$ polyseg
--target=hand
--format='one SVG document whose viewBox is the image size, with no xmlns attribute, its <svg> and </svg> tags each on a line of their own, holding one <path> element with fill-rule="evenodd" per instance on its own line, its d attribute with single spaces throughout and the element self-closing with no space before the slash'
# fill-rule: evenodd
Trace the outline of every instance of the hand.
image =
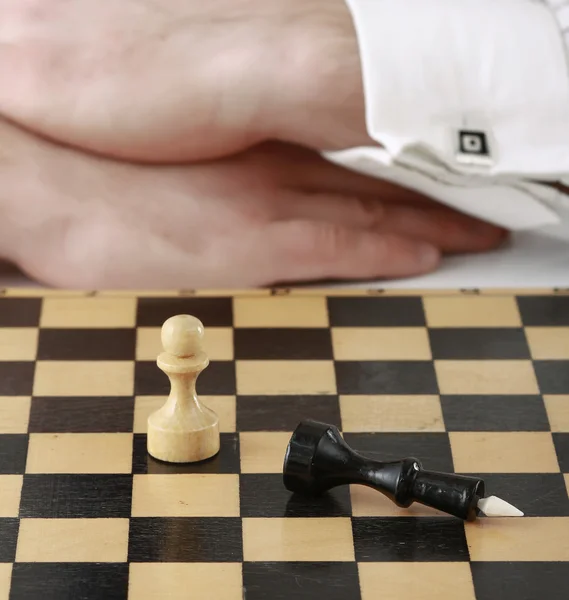
<svg viewBox="0 0 569 600">
<path fill-rule="evenodd" d="M 504 236 L 500 230 L 442 207 L 395 186 L 348 171 L 324 161 L 316 152 L 273 142 L 225 159 L 186 166 L 149 166 L 116 162 L 60 147 L 0 121 L 0 148 L 10 148 L 3 158 L 0 153 L 0 181 L 4 195 L 0 196 L 0 256 L 12 261 L 32 277 L 49 286 L 77 288 L 178 288 L 245 287 L 331 278 L 356 279 L 411 276 L 427 272 L 437 267 L 440 253 L 482 251 L 497 246 Z"/>
<path fill-rule="evenodd" d="M 196 161 L 233 154 L 266 140 L 276 139 L 320 149 L 336 149 L 370 142 L 365 131 L 363 91 L 357 43 L 351 17 L 343 0 L 218 0 L 209 3 L 202 0 L 74 0 L 1 0 L 0 5 L 0 114 L 23 127 L 61 143 L 117 158 L 153 162 Z"/>
</svg>

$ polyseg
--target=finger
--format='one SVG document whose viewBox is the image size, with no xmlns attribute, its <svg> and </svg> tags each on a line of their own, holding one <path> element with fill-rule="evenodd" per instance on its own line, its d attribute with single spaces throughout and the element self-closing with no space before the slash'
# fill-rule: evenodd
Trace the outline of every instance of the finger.
<svg viewBox="0 0 569 600">
<path fill-rule="evenodd" d="M 273 223 L 265 229 L 267 251 L 265 260 L 279 281 L 300 281 L 326 279 L 357 279 L 396 278 L 423 274 L 435 269 L 439 262 L 440 256 L 436 248 L 428 244 L 398 236 L 351 228 L 327 222 L 298 220 L 293 221 Z"/>
<path fill-rule="evenodd" d="M 275 209 L 277 218 L 284 220 L 313 220 L 408 237 L 434 245 L 446 253 L 487 251 L 500 245 L 506 236 L 502 229 L 444 207 L 424 207 L 386 203 L 374 199 L 333 194 L 283 194 Z"/>
<path fill-rule="evenodd" d="M 416 207 L 401 205 L 386 205 L 383 218 L 376 226 L 375 231 L 403 235 L 435 245 L 443 252 L 449 254 L 485 252 L 499 247 L 507 237 L 507 232 L 499 227 L 445 208 Z"/>
<path fill-rule="evenodd" d="M 264 156 L 274 169 L 281 184 L 297 191 L 303 191 L 307 193 L 334 193 L 348 195 L 371 196 L 378 198 L 386 202 L 405 202 L 420 205 L 432 205 L 437 204 L 432 198 L 391 182 L 354 171 L 331 162 L 312 150 L 292 145 L 281 144 L 263 147 Z"/>
</svg>

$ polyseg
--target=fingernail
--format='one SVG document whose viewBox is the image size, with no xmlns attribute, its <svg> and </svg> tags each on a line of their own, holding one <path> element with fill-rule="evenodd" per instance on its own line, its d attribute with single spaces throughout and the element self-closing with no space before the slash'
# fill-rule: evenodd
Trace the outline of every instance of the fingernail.
<svg viewBox="0 0 569 600">
<path fill-rule="evenodd" d="M 417 244 L 417 250 L 419 261 L 422 267 L 426 269 L 432 268 L 438 264 L 440 258 L 440 254 L 438 250 L 433 246 L 429 244 Z"/>
<path fill-rule="evenodd" d="M 469 225 L 465 225 L 465 231 L 471 235 L 478 237 L 496 237 L 497 235 L 502 236 L 502 229 L 492 224 L 482 222 Z"/>
</svg>

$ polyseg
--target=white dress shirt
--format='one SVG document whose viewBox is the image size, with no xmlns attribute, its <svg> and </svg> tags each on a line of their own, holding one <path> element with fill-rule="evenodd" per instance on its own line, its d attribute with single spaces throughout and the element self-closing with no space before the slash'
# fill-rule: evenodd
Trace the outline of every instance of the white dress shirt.
<svg viewBox="0 0 569 600">
<path fill-rule="evenodd" d="M 548 183 L 569 182 L 569 41 L 569 0 L 345 0 L 350 10 L 358 38 L 366 104 L 367 130 L 377 145 L 323 153 L 326 158 L 341 165 L 412 188 L 464 212 L 516 231 L 558 222 L 557 208 L 568 202 L 568 197 Z"/>
</svg>

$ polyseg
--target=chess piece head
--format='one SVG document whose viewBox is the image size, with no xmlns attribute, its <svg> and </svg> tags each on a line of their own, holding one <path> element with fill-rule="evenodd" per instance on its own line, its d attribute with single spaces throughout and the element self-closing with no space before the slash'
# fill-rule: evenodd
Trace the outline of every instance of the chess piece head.
<svg viewBox="0 0 569 600">
<path fill-rule="evenodd" d="M 283 482 L 288 491 L 305 494 L 320 494 L 335 486 L 346 482 L 346 478 L 350 476 L 353 468 L 357 468 L 358 457 L 345 443 L 338 430 L 335 426 L 310 420 L 304 420 L 298 425 L 291 437 L 285 453 L 283 472 Z"/>
<path fill-rule="evenodd" d="M 161 332 L 161 339 L 164 350 L 167 353 L 180 358 L 185 358 L 194 356 L 202 352 L 203 339 L 204 335 L 204 327 L 201 321 L 194 316 L 181 314 L 171 317 L 164 322 Z"/>
</svg>

